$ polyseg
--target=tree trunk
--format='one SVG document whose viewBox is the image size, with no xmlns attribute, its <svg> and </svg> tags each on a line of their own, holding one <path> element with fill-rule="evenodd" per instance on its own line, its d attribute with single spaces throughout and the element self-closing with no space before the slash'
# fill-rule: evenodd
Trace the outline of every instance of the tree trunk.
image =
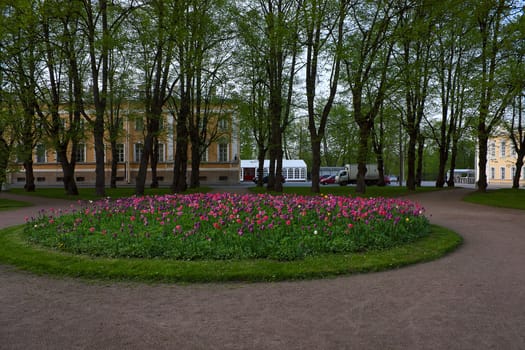
<svg viewBox="0 0 525 350">
<path fill-rule="evenodd" d="M 188 157 L 188 133 L 187 124 L 190 114 L 190 104 L 189 97 L 186 92 L 182 97 L 181 106 L 177 119 L 176 132 L 176 147 L 174 163 L 173 180 L 171 188 L 174 193 L 182 193 L 187 189 L 186 176 Z"/>
<path fill-rule="evenodd" d="M 416 132 L 414 130 L 416 128 L 412 128 L 413 130 L 409 130 L 408 134 L 409 138 L 407 150 L 407 177 L 406 181 L 407 185 L 407 189 L 412 191 L 416 190 L 416 181 L 415 177 L 416 161 L 416 143 L 417 139 Z"/>
<path fill-rule="evenodd" d="M 448 153 L 446 149 L 443 145 L 440 145 L 439 150 L 439 161 L 438 172 L 436 182 L 436 187 L 439 188 L 443 188 L 446 181 L 446 165 L 447 161 Z"/>
<path fill-rule="evenodd" d="M 7 169 L 9 161 L 9 146 L 5 139 L 2 137 L 0 137 L 0 191 L 2 190 L 2 186 L 6 181 L 6 177 Z"/>
<path fill-rule="evenodd" d="M 194 128 L 197 129 L 190 131 L 191 149 L 191 165 L 190 184 L 190 188 L 198 188 L 200 185 L 200 161 L 201 157 L 200 152 L 200 141 L 199 132 L 198 128 Z"/>
<path fill-rule="evenodd" d="M 320 153 L 321 145 L 321 141 L 318 137 L 317 139 L 311 138 L 312 159 L 311 176 L 312 183 L 311 188 L 311 192 L 316 193 L 320 193 L 320 187 L 319 180 L 321 160 Z"/>
<path fill-rule="evenodd" d="M 359 140 L 357 160 L 358 164 L 358 171 L 357 178 L 356 193 L 364 194 L 366 191 L 366 185 L 365 178 L 367 170 L 366 165 L 367 158 L 368 154 L 368 143 L 370 132 L 370 128 L 367 123 L 362 123 L 358 125 L 360 126 L 359 135 Z"/>
<path fill-rule="evenodd" d="M 144 142 L 143 151 L 140 160 L 139 166 L 139 170 L 137 175 L 136 182 L 135 193 L 138 195 L 144 195 L 146 178 L 147 174 L 147 169 L 149 161 L 150 156 L 152 152 L 152 148 L 153 136 L 148 132 L 145 138 Z"/>
<path fill-rule="evenodd" d="M 376 154 L 377 156 L 377 166 L 379 178 L 377 184 L 379 186 L 386 186 L 385 179 L 384 166 L 384 162 L 382 154 L 382 152 Z"/>
<path fill-rule="evenodd" d="M 478 164 L 479 170 L 479 176 L 477 186 L 479 192 L 486 192 L 488 186 L 487 179 L 486 167 L 487 163 L 487 154 L 488 136 L 483 130 L 479 130 L 478 136 L 479 154 Z"/>
<path fill-rule="evenodd" d="M 516 189 L 520 187 L 520 181 L 522 170 L 524 163 L 525 152 L 521 152 L 518 156 L 516 163 L 516 170 L 514 175 L 512 188 L 516 188 Z"/>
<path fill-rule="evenodd" d="M 97 196 L 104 197 L 105 195 L 105 166 L 104 143 L 104 119 L 97 116 L 95 120 L 94 129 L 94 141 L 95 151 L 96 165 L 95 174 L 96 178 L 95 191 Z"/>
<path fill-rule="evenodd" d="M 421 187 L 422 181 L 423 164 L 424 148 L 424 137 L 421 136 L 421 133 L 418 139 L 418 154 L 417 158 L 416 177 L 416 185 L 420 187 Z"/>
<path fill-rule="evenodd" d="M 25 170 L 25 181 L 24 190 L 27 192 L 35 192 L 36 187 L 35 185 L 35 181 L 33 165 L 33 160 L 31 159 L 27 159 L 29 160 L 24 161 L 23 165 Z"/>
<path fill-rule="evenodd" d="M 258 165 L 259 163 L 257 170 L 257 184 L 258 188 L 263 186 L 264 168 L 264 162 L 266 154 L 266 149 L 263 147 L 259 147 L 258 150 Z"/>
<path fill-rule="evenodd" d="M 458 146 L 458 140 L 455 138 L 453 138 L 451 150 L 450 163 L 450 175 L 447 180 L 447 186 L 450 187 L 455 187 L 455 179 L 453 175 L 456 167 L 457 152 Z"/>
<path fill-rule="evenodd" d="M 110 144 L 111 144 L 111 150 L 112 154 L 111 159 L 111 167 L 110 184 L 110 188 L 117 188 L 116 181 L 117 181 L 118 161 L 118 156 L 117 145 L 116 141 L 112 140 Z"/>
<path fill-rule="evenodd" d="M 57 153 L 60 153 L 61 166 L 63 171 L 63 180 L 64 188 L 66 192 L 66 195 L 77 196 L 79 194 L 75 179 L 75 163 L 74 159 L 70 162 L 68 162 L 67 157 L 67 153 L 65 149 L 61 150 L 57 150 Z"/>
<path fill-rule="evenodd" d="M 159 143 L 157 137 L 153 137 L 152 150 L 152 154 L 150 159 L 151 161 L 151 181 L 150 188 L 154 189 L 159 187 L 158 176 L 157 168 L 159 159 Z"/>
</svg>

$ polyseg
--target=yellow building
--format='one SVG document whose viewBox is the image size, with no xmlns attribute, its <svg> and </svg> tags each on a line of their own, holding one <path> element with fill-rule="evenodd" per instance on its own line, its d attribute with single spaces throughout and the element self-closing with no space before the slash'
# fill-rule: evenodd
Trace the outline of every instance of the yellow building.
<svg viewBox="0 0 525 350">
<path fill-rule="evenodd" d="M 232 184 L 239 183 L 240 177 L 240 162 L 239 158 L 240 148 L 238 122 L 232 112 L 217 118 L 211 128 L 217 131 L 216 141 L 212 142 L 201 160 L 200 173 L 201 184 Z M 121 135 L 117 144 L 118 161 L 117 184 L 134 184 L 139 168 L 140 159 L 143 150 L 144 134 L 144 127 L 143 110 L 127 110 L 123 119 Z M 37 145 L 33 155 L 35 185 L 61 185 L 63 176 L 61 166 L 57 158 L 57 153 L 49 143 L 43 142 Z M 174 139 L 174 117 L 166 111 L 163 116 L 162 127 L 163 132 L 159 138 L 159 161 L 157 167 L 157 175 L 160 185 L 168 186 L 172 184 L 173 178 L 173 166 L 176 143 Z M 78 185 L 95 185 L 95 154 L 93 136 L 84 121 L 85 137 L 81 142 L 76 153 L 76 161 L 75 176 Z M 25 183 L 25 171 L 21 163 L 17 163 L 14 170 L 8 176 L 8 183 L 21 185 Z M 111 155 L 110 142 L 105 141 L 105 162 L 106 184 L 110 184 L 111 168 Z M 189 160 L 187 178 L 188 183 L 191 170 L 191 149 L 188 153 Z M 146 184 L 151 182 L 151 172 L 149 168 Z M 68 114 L 64 111 L 64 117 Z"/>
<path fill-rule="evenodd" d="M 516 170 L 517 153 L 512 142 L 508 136 L 503 133 L 499 133 L 498 135 L 490 138 L 488 142 L 488 148 L 486 172 L 488 184 L 511 187 L 512 185 Z M 520 179 L 520 187 L 525 185 L 525 168 L 522 168 Z"/>
</svg>

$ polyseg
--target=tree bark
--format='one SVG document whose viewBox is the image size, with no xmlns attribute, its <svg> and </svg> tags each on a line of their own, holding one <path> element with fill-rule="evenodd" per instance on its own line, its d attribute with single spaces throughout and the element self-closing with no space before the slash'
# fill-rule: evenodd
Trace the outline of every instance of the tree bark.
<svg viewBox="0 0 525 350">
<path fill-rule="evenodd" d="M 479 176 L 477 186 L 479 192 L 486 192 L 488 186 L 487 179 L 486 167 L 487 163 L 488 137 L 487 133 L 483 130 L 479 130 L 483 128 L 481 126 L 478 130 L 478 136 L 479 157 L 478 160 Z"/>
<path fill-rule="evenodd" d="M 32 159 L 31 159 L 23 161 L 23 165 L 25 170 L 25 179 L 24 190 L 27 192 L 35 192 L 36 187 L 35 184 L 35 179 L 34 174 L 33 163 Z"/>
</svg>

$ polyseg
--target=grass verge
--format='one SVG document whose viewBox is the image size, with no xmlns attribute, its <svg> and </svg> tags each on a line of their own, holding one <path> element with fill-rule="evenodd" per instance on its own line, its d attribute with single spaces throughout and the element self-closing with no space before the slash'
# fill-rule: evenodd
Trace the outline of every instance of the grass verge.
<svg viewBox="0 0 525 350">
<path fill-rule="evenodd" d="M 462 243 L 462 238 L 457 234 L 445 228 L 433 225 L 431 234 L 416 242 L 387 250 L 355 254 L 331 254 L 290 262 L 281 262 L 270 260 L 186 261 L 155 259 L 117 259 L 95 258 L 57 252 L 31 245 L 23 239 L 22 226 L 11 227 L 0 231 L 0 262 L 34 273 L 63 277 L 77 277 L 90 280 L 104 280 L 170 283 L 175 282 L 214 282 L 237 281 L 252 282 L 309 279 L 392 269 L 407 265 L 436 259 L 452 251 Z"/>
<path fill-rule="evenodd" d="M 495 190 L 490 190 L 484 193 L 478 192 L 473 192 L 464 197 L 463 201 L 464 200 L 467 202 L 490 206 L 525 210 L 525 190 L 521 189 L 499 189 Z"/>
<path fill-rule="evenodd" d="M 433 187 L 420 187 L 415 191 L 409 191 L 406 187 L 392 186 L 367 186 L 365 194 L 356 194 L 355 190 L 355 186 L 321 186 L 320 189 L 322 195 L 327 194 L 342 196 L 365 197 L 365 198 L 372 197 L 382 197 L 386 198 L 399 197 L 406 195 L 417 193 L 421 193 L 439 190 L 444 190 Z M 319 195 L 316 193 L 311 192 L 311 187 L 303 186 L 305 187 L 293 186 L 289 187 L 285 185 L 283 188 L 283 193 L 301 195 Z M 255 186 L 248 189 L 253 193 L 267 193 L 266 187 L 257 187 Z"/>
<path fill-rule="evenodd" d="M 32 204 L 27 202 L 14 200 L 2 198 L 0 198 L 0 211 L 12 210 L 18 208 L 32 206 Z"/>
<path fill-rule="evenodd" d="M 65 193 L 63 188 L 40 188 L 33 192 L 27 192 L 23 189 L 19 188 L 13 188 L 8 191 L 14 194 L 58 199 L 77 200 L 95 200 L 103 198 L 96 195 L 94 188 L 79 188 L 79 196 L 74 196 L 68 195 Z M 124 188 L 118 188 L 114 189 L 110 188 L 106 188 L 106 197 L 119 198 L 132 197 L 135 193 L 135 187 L 126 187 Z M 147 188 L 145 191 L 145 195 L 163 195 L 172 193 L 171 188 L 161 188 L 153 189 Z M 186 194 L 193 193 L 205 193 L 211 190 L 209 187 L 202 187 L 195 189 L 189 189 L 185 192 Z"/>
</svg>

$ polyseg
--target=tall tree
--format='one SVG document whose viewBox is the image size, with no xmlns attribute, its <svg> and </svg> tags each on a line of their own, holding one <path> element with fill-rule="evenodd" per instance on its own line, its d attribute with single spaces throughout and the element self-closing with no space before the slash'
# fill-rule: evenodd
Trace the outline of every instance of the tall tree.
<svg viewBox="0 0 525 350">
<path fill-rule="evenodd" d="M 476 120 L 479 156 L 478 161 L 478 191 L 485 192 L 488 186 L 486 170 L 487 160 L 488 140 L 495 127 L 499 124 L 515 90 L 514 86 L 510 84 L 511 79 L 505 61 L 505 49 L 511 36 L 509 32 L 510 27 L 504 24 L 508 21 L 512 22 L 515 15 L 512 11 L 516 1 L 502 0 L 484 0 L 472 2 L 473 18 L 477 28 L 474 39 L 476 43 L 476 48 L 479 52 L 478 57 L 479 72 L 475 78 L 475 87 L 479 94 L 478 101 L 478 114 Z"/>
<path fill-rule="evenodd" d="M 12 4 L 2 18 L 2 25 L 5 29 L 2 48 L 4 56 L 2 68 L 5 81 L 12 87 L 16 94 L 21 110 L 21 118 L 13 125 L 18 145 L 18 157 L 22 161 L 25 172 L 25 180 L 24 189 L 30 192 L 35 191 L 35 181 L 33 169 L 33 152 L 38 142 L 40 143 L 41 129 L 37 127 L 35 112 L 35 106 L 37 102 L 37 88 L 36 83 L 40 70 L 41 47 L 38 34 L 38 19 L 35 2 L 27 1 L 17 1 Z"/>
<path fill-rule="evenodd" d="M 68 195 L 78 195 L 78 189 L 75 179 L 75 169 L 80 140 L 84 137 L 81 121 L 84 108 L 83 103 L 82 67 L 83 45 L 79 41 L 79 11 L 78 4 L 72 2 L 65 4 L 50 0 L 43 3 L 41 11 L 41 22 L 40 26 L 42 34 L 41 39 L 45 49 L 44 60 L 46 74 L 39 87 L 43 103 L 35 106 L 36 112 L 44 123 L 47 134 L 55 147 L 57 154 L 57 158 L 62 167 L 64 188 Z M 66 117 L 62 118 L 63 113 Z"/>
<path fill-rule="evenodd" d="M 155 0 L 147 3 L 139 10 L 135 11 L 132 25 L 137 34 L 136 39 L 138 43 L 139 57 L 138 66 L 142 76 L 142 82 L 140 86 L 145 110 L 145 136 L 143 150 L 140 161 L 135 190 L 136 194 L 143 194 L 144 192 L 149 160 L 152 159 L 152 187 L 156 187 L 158 183 L 155 175 L 157 158 L 154 154 L 154 149 L 158 142 L 158 138 L 161 128 L 163 107 L 171 96 L 177 79 L 171 72 L 171 68 L 174 58 L 175 43 L 180 13 L 179 2 Z"/>
<path fill-rule="evenodd" d="M 182 73 L 187 73 L 195 78 L 190 80 L 191 98 L 190 118 L 188 120 L 188 126 L 191 145 L 191 166 L 190 187 L 195 188 L 200 186 L 200 166 L 202 157 L 211 143 L 222 137 L 226 138 L 225 130 L 218 128 L 220 120 L 223 126 L 230 123 L 228 112 L 231 108 L 225 105 L 225 99 L 228 92 L 229 78 L 226 69 L 232 55 L 224 53 L 234 51 L 231 38 L 232 34 L 230 10 L 226 2 L 221 0 L 193 0 L 189 5 L 191 11 L 186 11 L 185 26 L 191 30 L 185 31 L 186 35 L 179 35 L 179 47 L 185 48 L 188 59 L 184 61 L 187 66 L 178 70 Z"/>
<path fill-rule="evenodd" d="M 300 11 L 302 24 L 304 22 L 306 54 L 305 75 L 308 118 L 308 128 L 310 135 L 312 158 L 311 175 L 312 179 L 311 192 L 320 193 L 319 180 L 319 175 L 321 163 L 321 143 L 324 137 L 327 122 L 336 94 L 339 82 L 344 34 L 344 25 L 350 4 L 349 0 L 330 1 L 326 0 L 305 0 Z M 319 100 L 317 90 L 320 74 L 319 69 L 324 63 L 331 66 L 328 83 L 329 89 L 328 95 L 325 99 Z M 321 112 L 317 113 L 320 108 Z"/>
<path fill-rule="evenodd" d="M 267 71 L 267 81 L 269 92 L 269 115 L 270 119 L 269 166 L 268 190 L 282 192 L 283 134 L 290 122 L 290 115 L 293 93 L 293 86 L 296 73 L 297 56 L 299 51 L 299 44 L 297 39 L 298 31 L 300 1 L 288 0 L 258 0 L 259 8 L 265 21 L 264 32 L 264 47 L 265 67 Z"/>
<path fill-rule="evenodd" d="M 430 136 L 437 142 L 439 153 L 439 165 L 436 183 L 436 187 L 443 187 L 446 181 L 448 186 L 454 186 L 454 176 L 446 178 L 447 162 L 450 161 L 450 169 L 452 173 L 455 167 L 459 139 L 465 130 L 465 117 L 467 113 L 467 107 L 468 93 L 467 89 L 469 78 L 472 74 L 471 69 L 474 65 L 473 52 L 470 47 L 469 32 L 473 29 L 471 24 L 465 17 L 465 2 L 445 1 L 434 7 L 434 13 L 436 17 L 436 38 L 433 45 L 435 68 L 434 73 L 437 79 L 437 89 L 439 94 L 441 110 L 441 122 L 434 128 L 435 124 L 431 122 L 427 123 L 431 130 Z"/>
<path fill-rule="evenodd" d="M 386 0 L 373 2 L 362 2 L 352 7 L 352 15 L 353 29 L 346 41 L 346 54 L 344 59 L 345 71 L 345 79 L 350 88 L 354 119 L 359 129 L 359 143 L 357 156 L 358 170 L 356 193 L 365 193 L 365 177 L 371 131 L 382 104 L 385 99 L 389 83 L 388 74 L 391 67 L 389 66 L 394 44 L 393 35 L 405 8 L 398 6 L 398 1 Z"/>
<path fill-rule="evenodd" d="M 113 2 L 105 0 L 91 1 L 93 0 L 82 0 L 82 23 L 84 27 L 85 40 L 88 49 L 91 78 L 92 102 L 95 109 L 95 114 L 94 118 L 84 111 L 84 117 L 90 122 L 93 132 L 96 164 L 95 169 L 95 191 L 98 196 L 105 196 L 105 168 L 104 135 L 106 129 L 104 124 L 108 97 L 108 87 L 110 71 L 110 54 L 115 49 L 117 41 L 116 35 L 123 21 L 133 6 L 133 0 L 128 8 L 124 8 Z"/>
<path fill-rule="evenodd" d="M 406 183 L 408 189 L 415 190 L 416 184 L 416 161 L 417 157 L 416 150 L 422 121 L 426 110 L 425 108 L 429 93 L 429 85 L 431 69 L 431 49 L 434 21 L 431 7 L 424 1 L 415 1 L 414 6 L 404 13 L 401 23 L 401 27 L 399 32 L 401 52 L 401 73 L 406 104 L 404 125 L 408 135 L 407 156 L 407 170 Z"/>
<path fill-rule="evenodd" d="M 525 93 L 522 93 L 514 98 L 512 104 L 512 115 L 509 127 L 509 133 L 512 144 L 516 153 L 515 173 L 513 175 L 513 181 L 512 188 L 520 188 L 520 180 L 524 163 L 525 153 L 525 119 L 523 112 L 525 97 Z"/>
</svg>

